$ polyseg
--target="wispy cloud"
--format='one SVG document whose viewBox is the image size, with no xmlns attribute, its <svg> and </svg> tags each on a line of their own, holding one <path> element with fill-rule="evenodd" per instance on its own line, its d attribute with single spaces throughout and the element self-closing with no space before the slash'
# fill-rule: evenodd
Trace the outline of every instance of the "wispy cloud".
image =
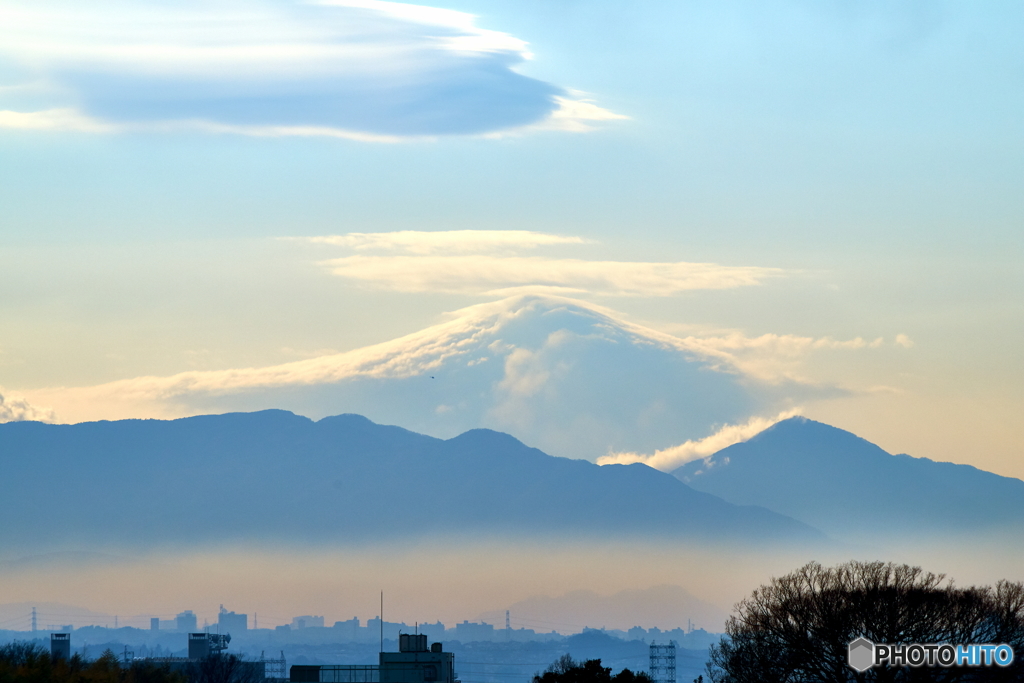
<svg viewBox="0 0 1024 683">
<path fill-rule="evenodd" d="M 598 465 L 643 463 L 663 471 L 670 471 L 688 462 L 709 456 L 729 446 L 749 439 L 780 421 L 802 414 L 800 409 L 793 409 L 768 418 L 762 417 L 754 417 L 744 424 L 726 425 L 713 434 L 700 440 L 689 440 L 679 445 L 656 451 L 652 454 L 643 454 L 632 452 L 611 453 L 598 459 Z"/>
<path fill-rule="evenodd" d="M 454 231 L 401 231 L 381 233 L 351 233 L 340 235 L 304 238 L 310 242 L 345 247 L 360 251 L 372 250 L 397 251 L 414 254 L 457 253 L 482 253 L 499 250 L 514 249 L 531 249 L 543 246 L 570 244 L 583 244 L 590 241 L 578 236 L 567 236 L 520 230 L 458 230 Z"/>
<path fill-rule="evenodd" d="M 0 128 L 45 131 L 66 131 L 96 133 L 104 133 L 113 132 L 117 127 L 87 117 L 71 108 L 55 108 L 32 112 L 22 112 L 7 110 L 0 110 Z"/>
<path fill-rule="evenodd" d="M 717 357 L 723 363 L 748 376 L 767 381 L 788 380 L 802 382 L 809 381 L 802 373 L 803 363 L 810 354 L 825 351 L 836 351 L 845 352 L 896 346 L 908 348 L 899 335 L 889 344 L 881 337 L 870 340 L 861 337 L 845 340 L 841 340 L 830 337 L 812 337 L 793 335 L 766 334 L 750 337 L 738 332 L 723 335 L 696 336 L 692 335 L 680 338 L 687 348 L 700 351 L 705 358 Z"/>
<path fill-rule="evenodd" d="M 732 288 L 757 285 L 767 278 L 780 276 L 783 271 L 773 268 L 723 266 L 713 263 L 596 261 L 535 257 L 474 255 L 457 256 L 372 256 L 355 255 L 326 261 L 326 265 L 337 276 L 376 287 L 405 292 L 442 292 L 468 294 L 493 294 L 516 287 L 537 286 L 612 296 L 668 296 L 691 290 Z"/>
<path fill-rule="evenodd" d="M 35 406 L 23 397 L 0 388 L 0 423 L 23 421 L 36 421 L 49 422 L 54 421 L 55 416 L 52 410 Z"/>
<path fill-rule="evenodd" d="M 119 0 L 39 3 L 14 0 L 0 7 L 0 60 L 6 64 L 0 79 L 0 128 L 100 132 L 185 129 L 264 136 L 333 136 L 381 143 L 449 135 L 483 135 L 540 128 L 583 131 L 596 122 L 622 118 L 563 88 L 521 75 L 514 67 L 531 56 L 524 41 L 506 33 L 477 27 L 471 14 L 426 6 L 376 0 L 335 0 L 307 3 L 294 0 L 258 0 L 241 4 L 227 1 L 166 3 Z"/>
<path fill-rule="evenodd" d="M 523 312 L 523 299 L 512 299 L 473 306 L 455 312 L 450 320 L 400 338 L 354 350 L 266 367 L 207 371 L 188 371 L 169 376 L 143 376 L 90 387 L 70 388 L 60 387 L 34 391 L 32 395 L 75 405 L 77 411 L 85 405 L 95 406 L 97 411 L 119 416 L 177 415 L 176 400 L 196 395 L 218 395 L 270 388 L 312 386 L 359 378 L 403 378 L 422 374 L 440 366 L 446 361 L 479 349 L 480 344 L 492 343 L 494 333 L 510 320 Z"/>
<path fill-rule="evenodd" d="M 308 242 L 345 248 L 358 253 L 321 262 L 336 276 L 373 288 L 412 293 L 436 292 L 496 296 L 530 293 L 574 294 L 581 293 L 615 296 L 669 296 L 685 291 L 753 286 L 784 273 L 781 269 L 751 266 L 727 266 L 711 263 L 675 262 L 639 262 L 554 258 L 536 255 L 524 256 L 520 252 L 560 246 L 573 247 L 593 242 L 582 237 L 520 230 L 459 230 L 455 231 L 401 231 L 386 233 L 364 233 L 298 238 Z"/>
</svg>

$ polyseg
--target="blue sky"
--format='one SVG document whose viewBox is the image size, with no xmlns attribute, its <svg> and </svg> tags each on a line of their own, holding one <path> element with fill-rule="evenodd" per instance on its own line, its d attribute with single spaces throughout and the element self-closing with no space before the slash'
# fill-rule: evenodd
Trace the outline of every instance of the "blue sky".
<svg viewBox="0 0 1024 683">
<path fill-rule="evenodd" d="M 973 464 L 1008 475 L 1024 476 L 1022 274 L 1024 48 L 1024 9 L 1014 2 L 465 2 L 429 6 L 367 1 L 327 3 L 5 2 L 0 9 L 0 389 L 7 417 L 44 416 L 61 421 L 129 416 L 122 405 L 99 415 L 68 396 L 119 380 L 278 366 L 387 342 L 446 320 L 445 314 L 537 287 L 612 311 L 617 320 L 732 351 L 741 374 L 823 389 L 751 405 L 749 395 L 721 415 L 718 426 L 768 417 L 788 407 L 864 436 L 891 451 Z M 712 430 L 680 431 L 676 443 L 708 436 Z M 153 417 L 190 409 L 147 407 Z"/>
</svg>

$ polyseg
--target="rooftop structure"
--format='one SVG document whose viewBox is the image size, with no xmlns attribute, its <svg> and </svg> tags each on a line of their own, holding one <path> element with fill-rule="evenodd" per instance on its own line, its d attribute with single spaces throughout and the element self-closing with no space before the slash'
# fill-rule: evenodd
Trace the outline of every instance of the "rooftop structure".
<svg viewBox="0 0 1024 683">
<path fill-rule="evenodd" d="M 62 659 L 68 660 L 71 656 L 71 648 L 70 633 L 50 633 L 50 640 L 51 660 Z"/>
<path fill-rule="evenodd" d="M 434 643 L 428 648 L 426 634 L 399 634 L 399 652 L 380 652 L 378 665 L 292 665 L 289 678 L 294 683 L 457 683 L 454 667 L 454 654 L 443 650 L 441 643 Z"/>
</svg>

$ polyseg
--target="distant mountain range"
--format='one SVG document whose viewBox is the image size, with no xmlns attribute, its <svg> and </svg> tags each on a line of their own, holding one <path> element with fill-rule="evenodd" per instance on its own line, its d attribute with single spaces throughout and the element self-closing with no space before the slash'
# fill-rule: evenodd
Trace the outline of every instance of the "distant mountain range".
<svg viewBox="0 0 1024 683">
<path fill-rule="evenodd" d="M 486 535 L 673 538 L 745 544 L 820 541 L 825 537 L 808 525 L 763 508 L 729 503 L 714 495 L 696 491 L 673 476 L 642 465 L 598 466 L 589 462 L 552 457 L 503 433 L 476 429 L 445 441 L 373 422 L 353 414 L 314 421 L 280 410 L 183 418 L 171 421 L 135 420 L 58 425 L 26 422 L 0 424 L 0 520 L 0 549 L 42 551 L 127 546 L 140 549 L 169 543 L 386 541 L 408 537 Z"/>
<path fill-rule="evenodd" d="M 869 540 L 908 534 L 985 534 L 1009 530 L 1018 538 L 1024 526 L 1024 481 L 983 471 L 971 466 L 937 462 L 924 458 L 890 454 L 877 446 L 846 431 L 798 416 L 778 423 L 745 442 L 725 448 L 706 459 L 689 462 L 673 472 L 691 487 L 737 504 L 762 506 L 811 524 L 836 538 L 847 540 Z"/>
<path fill-rule="evenodd" d="M 0 424 L 0 548 L 8 561 L 23 554 L 201 543 L 393 541 L 408 538 L 471 537 L 685 539 L 753 547 L 778 544 L 873 540 L 908 534 L 979 534 L 1024 528 L 1024 482 L 965 466 L 890 454 L 851 433 L 800 417 L 785 420 L 752 438 L 666 474 L 640 464 L 598 466 L 587 461 L 552 457 L 500 432 L 477 429 L 445 441 L 348 414 L 315 421 L 281 410 L 169 420 L 131 420 L 60 425 L 26 422 Z"/>
</svg>

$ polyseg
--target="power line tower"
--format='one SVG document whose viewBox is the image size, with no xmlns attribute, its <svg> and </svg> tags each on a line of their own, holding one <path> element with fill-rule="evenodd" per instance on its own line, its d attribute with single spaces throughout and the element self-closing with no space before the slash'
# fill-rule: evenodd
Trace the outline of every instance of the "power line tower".
<svg viewBox="0 0 1024 683">
<path fill-rule="evenodd" d="M 511 637 L 510 614 L 509 610 L 506 610 L 505 619 L 505 633 L 506 641 L 510 641 Z"/>
<path fill-rule="evenodd" d="M 279 659 L 266 659 L 261 651 L 260 661 L 264 663 L 264 678 L 269 681 L 273 681 L 279 683 L 288 679 L 285 656 L 282 650 Z"/>
<path fill-rule="evenodd" d="M 37 608 L 33 607 L 31 617 L 31 629 L 34 634 L 37 630 L 37 614 L 36 609 Z"/>
<path fill-rule="evenodd" d="M 650 648 L 650 654 L 649 675 L 654 683 L 676 683 L 676 643 L 672 641 L 665 645 L 659 645 L 652 641 Z"/>
</svg>

